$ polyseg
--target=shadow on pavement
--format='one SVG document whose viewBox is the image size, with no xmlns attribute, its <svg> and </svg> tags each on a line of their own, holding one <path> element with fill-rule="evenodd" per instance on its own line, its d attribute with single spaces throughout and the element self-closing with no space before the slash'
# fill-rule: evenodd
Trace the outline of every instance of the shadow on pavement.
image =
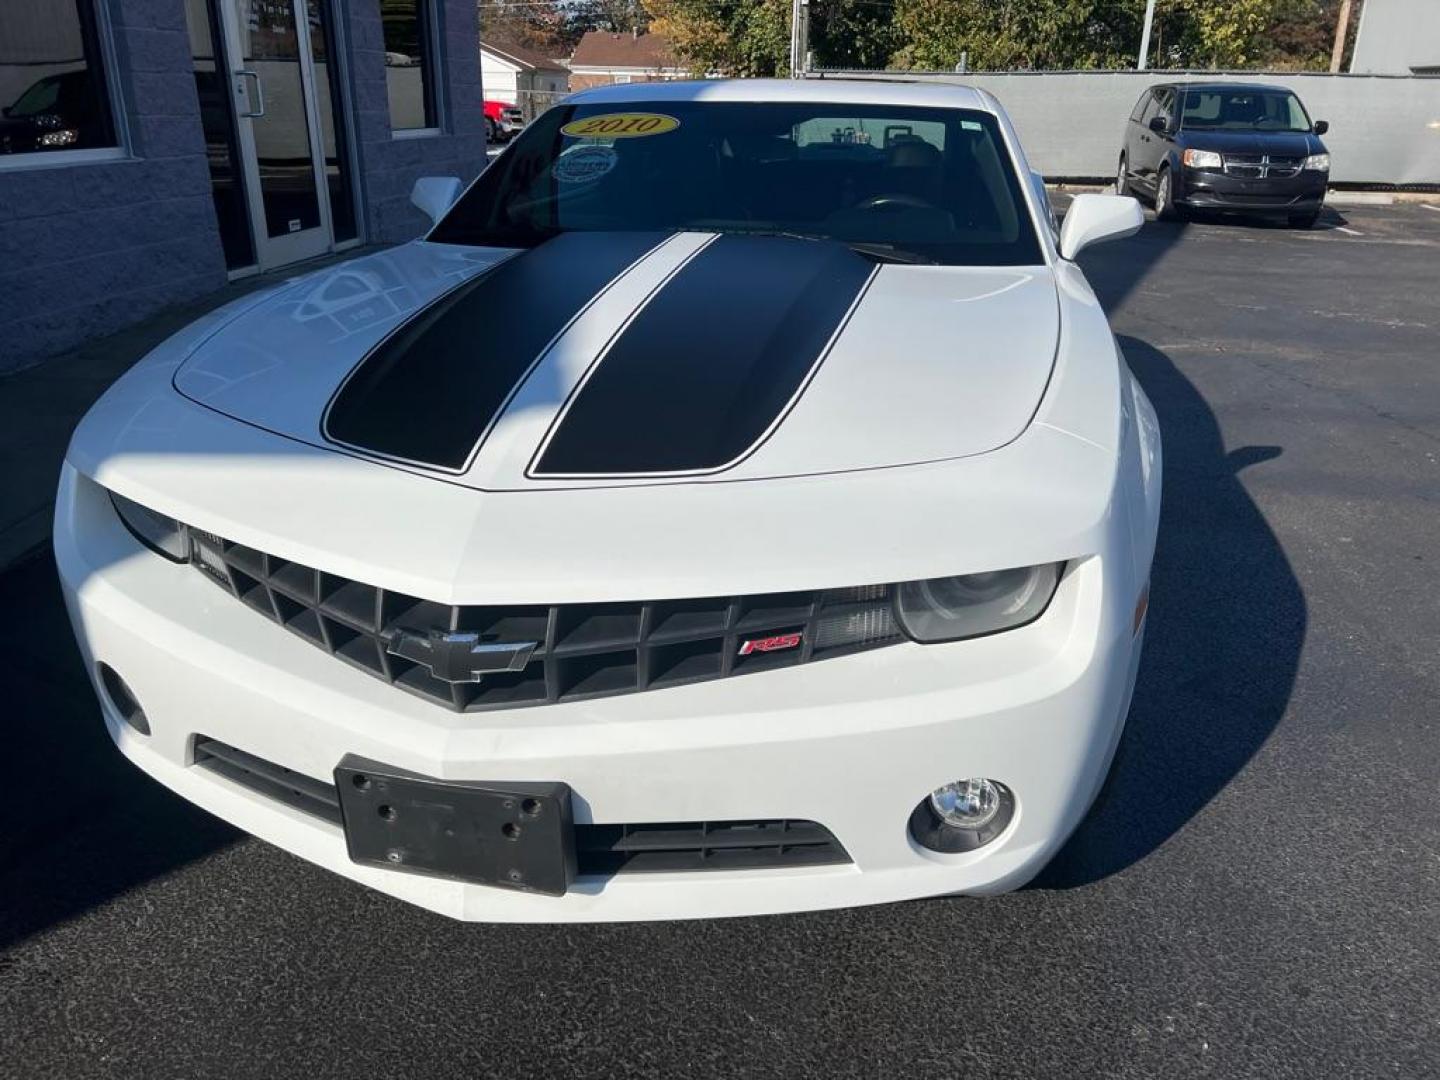
<svg viewBox="0 0 1440 1080">
<path fill-rule="evenodd" d="M 1136 338 L 1120 338 L 1129 365 L 1156 407 L 1164 440 L 1164 492 L 1144 655 L 1128 723 L 1110 776 L 1091 814 L 1034 885 L 1063 889 L 1090 883 L 1126 868 L 1163 844 L 1226 786 L 1262 746 L 1283 715 L 1292 691 L 1308 621 L 1302 590 L 1278 540 L 1239 480 L 1240 470 L 1280 456 L 1279 446 L 1246 446 L 1226 452 L 1218 423 L 1207 402 L 1165 354 Z"/>
<path fill-rule="evenodd" d="M 242 834 L 174 795 L 130 765 L 112 745 L 71 631 L 52 558 L 46 551 L 0 575 L 0 610 L 12 616 L 0 621 L 0 652 L 7 657 L 12 674 L 5 707 L 7 825 L 0 836 L 0 952 L 32 934 L 80 914 L 129 889 L 233 842 Z"/>
</svg>

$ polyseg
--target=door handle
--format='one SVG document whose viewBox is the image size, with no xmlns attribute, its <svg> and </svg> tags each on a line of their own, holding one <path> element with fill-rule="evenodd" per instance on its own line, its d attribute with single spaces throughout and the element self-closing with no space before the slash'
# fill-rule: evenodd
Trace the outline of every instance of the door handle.
<svg viewBox="0 0 1440 1080">
<path fill-rule="evenodd" d="M 265 114 L 265 108 L 262 84 L 257 72 L 246 69 L 234 72 L 238 80 L 248 78 L 253 79 L 254 91 L 254 98 L 258 105 L 249 111 L 237 112 L 239 118 L 262 118 Z M 236 86 L 237 97 L 239 95 L 241 83 L 237 81 Z"/>
</svg>

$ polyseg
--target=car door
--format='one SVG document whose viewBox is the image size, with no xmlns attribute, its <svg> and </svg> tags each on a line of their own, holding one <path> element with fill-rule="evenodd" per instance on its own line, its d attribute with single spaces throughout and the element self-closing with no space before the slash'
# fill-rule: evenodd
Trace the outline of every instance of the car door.
<svg viewBox="0 0 1440 1080">
<path fill-rule="evenodd" d="M 1125 124 L 1121 152 L 1125 162 L 1127 171 L 1133 175 L 1135 168 L 1136 155 L 1141 131 L 1141 119 L 1146 106 L 1152 100 L 1148 88 L 1138 99 Z"/>
<path fill-rule="evenodd" d="M 1158 168 L 1167 153 L 1169 136 L 1151 129 L 1152 121 L 1157 117 L 1164 119 L 1168 127 L 1173 124 L 1175 94 L 1172 87 L 1154 87 L 1150 92 L 1150 99 L 1143 110 L 1139 127 L 1138 144 L 1133 166 L 1140 184 L 1147 190 L 1154 190 Z"/>
</svg>

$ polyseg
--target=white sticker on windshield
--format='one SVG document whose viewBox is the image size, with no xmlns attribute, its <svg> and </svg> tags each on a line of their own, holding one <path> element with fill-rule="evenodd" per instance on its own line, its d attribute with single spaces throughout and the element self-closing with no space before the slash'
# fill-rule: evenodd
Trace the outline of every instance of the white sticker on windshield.
<svg viewBox="0 0 1440 1080">
<path fill-rule="evenodd" d="M 982 131 L 983 127 L 981 123 L 967 120 L 961 120 L 961 126 L 963 130 L 974 131 Z"/>
<path fill-rule="evenodd" d="M 595 182 L 613 169 L 617 161 L 617 154 L 612 146 L 597 144 L 588 144 L 573 147 L 563 152 L 552 167 L 552 176 L 559 182 L 569 184 L 581 184 Z"/>
</svg>

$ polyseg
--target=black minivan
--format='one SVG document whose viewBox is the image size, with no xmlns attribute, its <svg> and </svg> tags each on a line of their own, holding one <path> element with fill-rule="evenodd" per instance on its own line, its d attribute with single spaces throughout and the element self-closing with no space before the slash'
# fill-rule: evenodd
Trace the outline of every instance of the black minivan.
<svg viewBox="0 0 1440 1080">
<path fill-rule="evenodd" d="M 1291 226 L 1310 228 L 1320 215 L 1329 175 L 1329 153 L 1319 137 L 1329 129 L 1326 121 L 1312 121 L 1296 95 L 1283 87 L 1266 85 L 1184 83 L 1155 85 L 1144 92 L 1129 118 L 1116 174 L 1117 194 L 1138 192 L 1151 196 L 1160 220 L 1179 218 L 1188 209 L 1286 215 Z"/>
</svg>

